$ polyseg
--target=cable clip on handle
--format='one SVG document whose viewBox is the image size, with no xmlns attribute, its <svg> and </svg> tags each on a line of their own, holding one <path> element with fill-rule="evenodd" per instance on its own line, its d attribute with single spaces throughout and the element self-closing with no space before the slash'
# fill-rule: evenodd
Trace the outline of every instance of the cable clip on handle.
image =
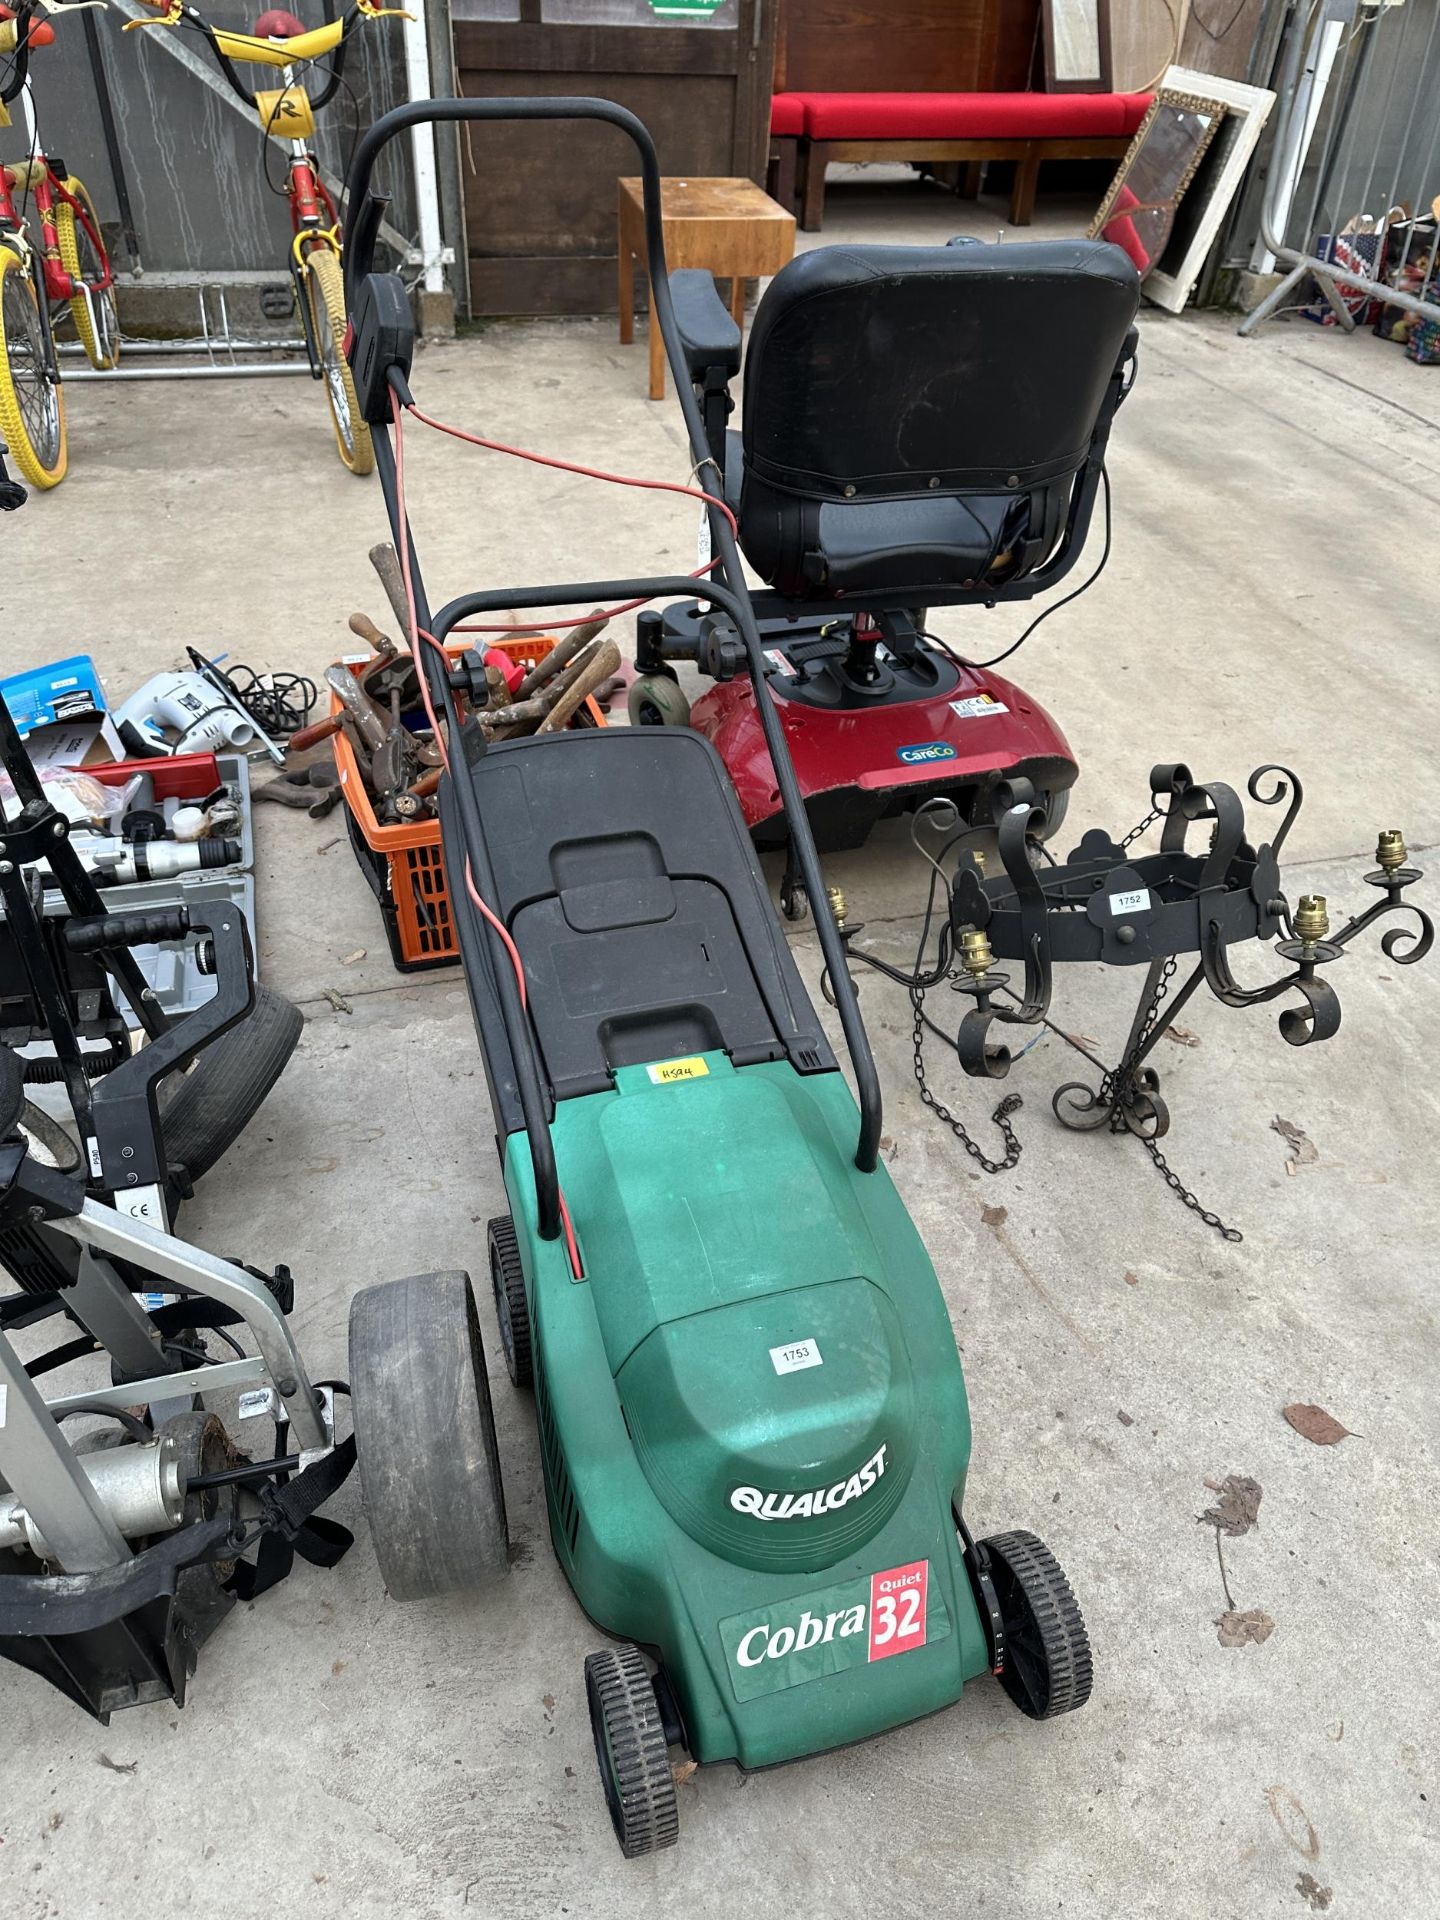
<svg viewBox="0 0 1440 1920">
<path fill-rule="evenodd" d="M 368 272 L 359 280 L 350 303 L 350 323 L 347 334 L 349 358 L 360 412 L 371 425 L 391 422 L 391 381 L 398 374 L 404 388 L 402 399 L 408 399 L 408 376 L 413 362 L 416 334 L 412 308 L 402 280 L 397 273 Z"/>
</svg>

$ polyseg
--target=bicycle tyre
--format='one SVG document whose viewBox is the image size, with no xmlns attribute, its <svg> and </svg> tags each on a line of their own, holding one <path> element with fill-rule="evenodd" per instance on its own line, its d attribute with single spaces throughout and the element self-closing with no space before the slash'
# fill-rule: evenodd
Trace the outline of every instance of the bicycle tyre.
<svg viewBox="0 0 1440 1920">
<path fill-rule="evenodd" d="M 82 295 L 71 298 L 68 304 L 78 337 L 93 368 L 109 371 L 118 365 L 122 345 L 113 284 L 102 293 L 91 296 L 101 325 L 99 338 L 91 322 L 91 311 Z M 94 243 L 65 200 L 56 204 L 56 225 L 61 264 L 71 278 L 93 279 L 109 266 L 108 258 L 102 253 L 97 256 Z M 80 201 L 97 233 L 100 225 L 91 197 L 82 181 L 72 175 L 64 180 L 64 190 Z M 89 272 L 84 254 L 92 256 Z"/>
<path fill-rule="evenodd" d="M 27 264 L 10 246 L 0 244 L 0 434 L 23 477 L 39 490 L 51 489 L 66 476 L 68 453 L 63 394 L 59 382 L 50 380 L 45 331 Z"/>
<path fill-rule="evenodd" d="M 340 347 L 348 327 L 340 258 L 326 246 L 313 247 L 306 259 L 306 288 L 316 345 L 324 372 L 324 382 L 340 459 L 351 472 L 363 476 L 374 470 L 375 459 L 369 426 L 362 418 L 351 371 Z"/>
</svg>

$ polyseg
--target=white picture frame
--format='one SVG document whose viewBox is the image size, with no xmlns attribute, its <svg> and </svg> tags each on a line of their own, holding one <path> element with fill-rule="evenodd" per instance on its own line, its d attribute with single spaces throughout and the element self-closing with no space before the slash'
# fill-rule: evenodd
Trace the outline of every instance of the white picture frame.
<svg viewBox="0 0 1440 1920">
<path fill-rule="evenodd" d="M 1228 209 L 1238 191 L 1276 97 L 1272 91 L 1173 65 L 1160 83 L 1163 88 L 1202 95 L 1223 104 L 1227 111 L 1215 144 L 1224 143 L 1222 159 L 1203 181 L 1192 183 L 1188 195 L 1202 197 L 1202 209 L 1180 260 L 1168 273 L 1158 264 L 1144 279 L 1145 298 L 1169 312 L 1180 313 L 1188 301 Z"/>
</svg>

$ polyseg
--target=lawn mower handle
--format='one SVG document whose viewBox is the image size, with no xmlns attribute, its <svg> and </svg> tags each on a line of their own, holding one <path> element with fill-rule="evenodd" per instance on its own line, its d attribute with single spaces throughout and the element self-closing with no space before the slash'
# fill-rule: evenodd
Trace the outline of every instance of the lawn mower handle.
<svg viewBox="0 0 1440 1920">
<path fill-rule="evenodd" d="M 613 589 L 626 598 L 683 595 L 705 598 L 732 619 L 744 645 L 761 723 L 779 787 L 793 850 L 805 886 L 855 1077 L 862 1120 L 854 1163 L 865 1173 L 877 1167 L 883 1113 L 878 1074 L 824 885 L 817 849 L 778 714 L 768 692 L 761 644 L 730 519 L 713 504 L 707 511 L 716 569 L 713 585 L 682 576 L 592 586 L 497 590 L 450 603 L 447 627 L 429 626 L 439 639 L 467 611 L 605 602 Z M 648 269 L 653 307 L 677 390 L 696 474 L 709 473 L 716 494 L 723 482 L 712 456 L 677 328 L 665 262 L 658 158 L 652 136 L 637 116 L 611 102 L 585 97 L 415 100 L 384 115 L 362 136 L 349 169 L 344 253 L 347 303 L 370 271 L 386 198 L 370 192 L 376 159 L 392 140 L 415 125 L 457 121 L 594 120 L 608 123 L 629 137 L 640 156 Z M 539 1084 L 534 1065 L 534 1046 L 526 1022 L 524 1057 L 515 1061 L 536 1174 L 542 1235 L 552 1239 L 559 1231 L 558 1188 L 547 1128 L 542 1147 L 537 1137 Z M 378 465 L 397 546 L 408 542 L 412 577 L 418 583 L 418 561 L 408 525 L 400 526 L 389 427 L 383 422 L 373 425 Z M 483 840 L 472 785 L 457 781 L 466 841 Z M 423 669 L 454 723 L 453 698 L 430 648 L 424 650 Z M 507 966 L 500 964 L 498 983 L 508 1031 L 521 1013 Z M 482 844 L 468 850 L 487 865 Z"/>
</svg>

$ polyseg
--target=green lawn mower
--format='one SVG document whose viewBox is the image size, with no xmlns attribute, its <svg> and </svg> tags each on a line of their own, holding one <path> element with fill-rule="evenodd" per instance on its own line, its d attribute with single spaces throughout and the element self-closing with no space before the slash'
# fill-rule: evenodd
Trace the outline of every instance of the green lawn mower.
<svg viewBox="0 0 1440 1920">
<path fill-rule="evenodd" d="M 728 514 L 711 506 L 712 574 L 475 591 L 431 614 L 410 539 L 403 485 L 413 332 L 399 277 L 371 271 L 383 201 L 370 190 L 376 160 L 395 137 L 423 121 L 573 120 L 613 127 L 640 151 L 654 301 L 699 473 L 710 456 L 691 372 L 714 343 L 681 341 L 664 264 L 656 152 L 642 123 L 610 102 L 558 99 L 422 100 L 385 115 L 360 141 L 350 175 L 346 249 L 352 368 L 414 604 L 413 627 L 436 640 L 509 612 L 686 598 L 704 609 L 690 627 L 707 668 L 749 673 L 858 1089 L 857 1105 L 794 966 L 720 757 L 700 733 L 665 727 L 553 732 L 507 741 L 491 712 L 483 662 L 416 642 L 450 757 L 440 790 L 444 858 L 501 1153 L 510 1214 L 490 1223 L 488 1253 L 501 1341 L 511 1380 L 534 1394 L 553 1547 L 582 1607 L 610 1643 L 586 1659 L 587 1692 L 605 1801 L 627 1857 L 674 1844 L 679 1826 L 671 1752 L 758 1769 L 875 1735 L 956 1701 L 967 1681 L 990 1671 L 1033 1719 L 1079 1708 L 1091 1692 L 1091 1656 L 1078 1605 L 1050 1550 L 1025 1531 L 975 1540 L 961 1511 L 972 1438 L 959 1356 L 934 1269 L 879 1156 L 879 1083 L 782 732 Z M 495 1579 L 509 1561 L 501 1476 L 472 1282 L 453 1272 L 369 1287 L 351 1306 L 351 1385 L 365 1500 L 381 1568 L 395 1598 L 427 1596 Z"/>
</svg>

